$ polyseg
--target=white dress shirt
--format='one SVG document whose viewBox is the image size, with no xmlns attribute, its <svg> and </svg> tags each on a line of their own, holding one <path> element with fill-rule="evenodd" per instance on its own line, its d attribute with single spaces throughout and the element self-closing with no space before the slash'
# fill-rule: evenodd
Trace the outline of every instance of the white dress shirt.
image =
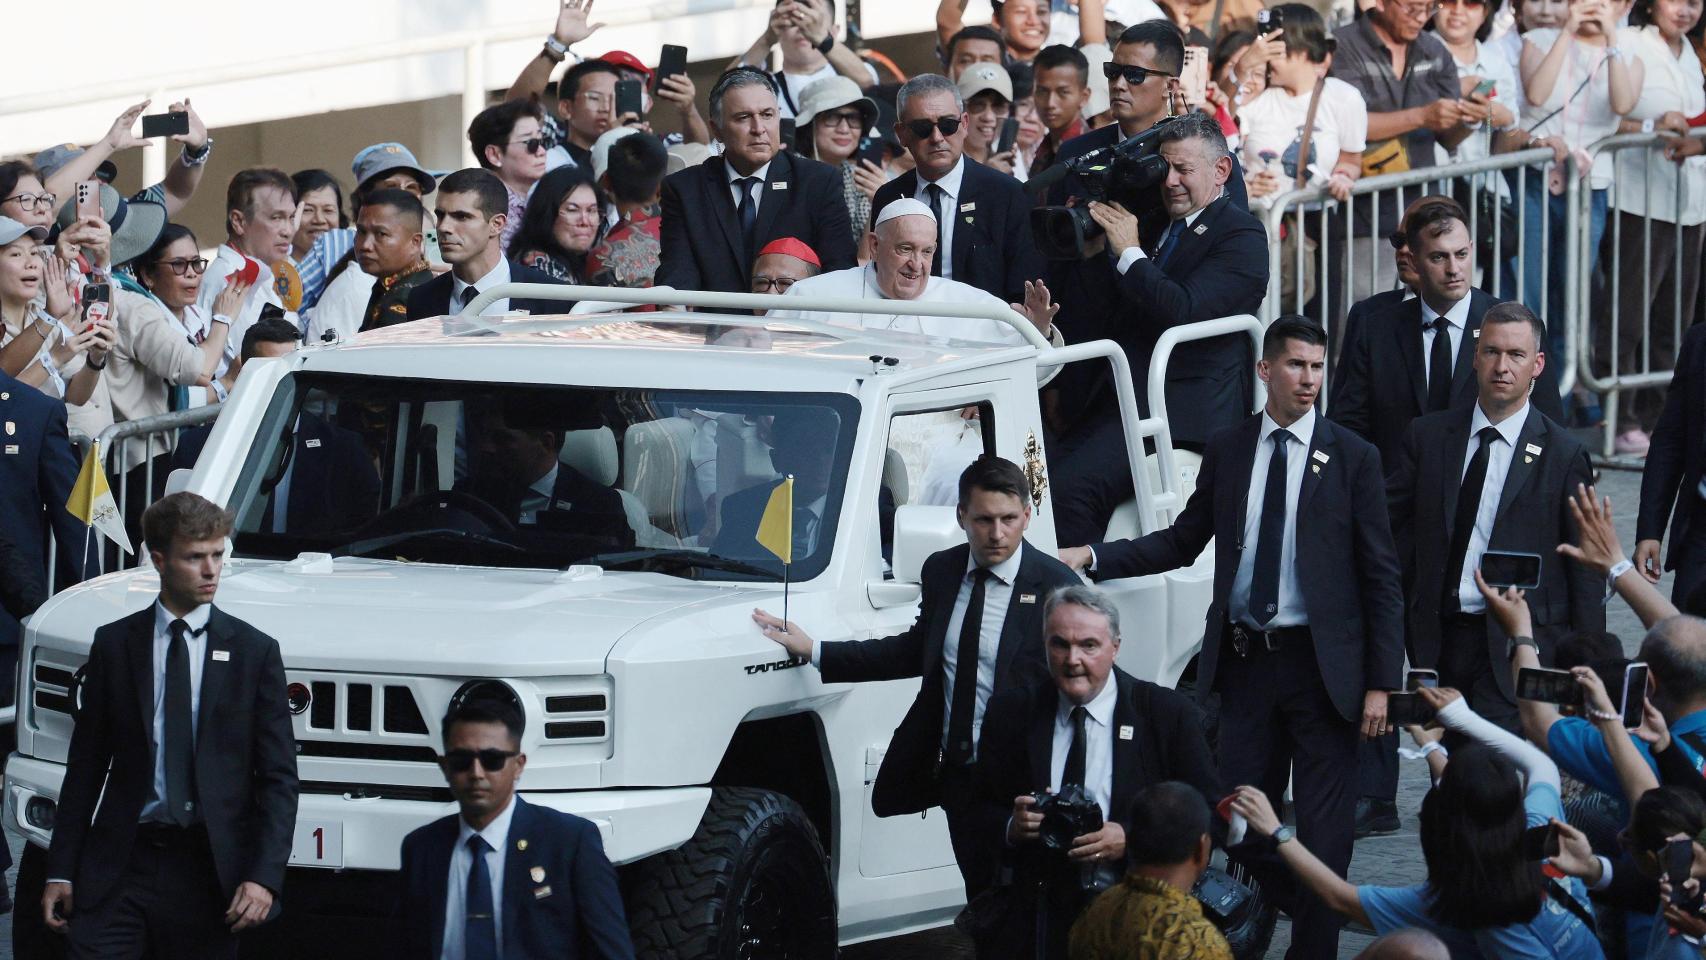
<svg viewBox="0 0 1706 960">
<path fill-rule="evenodd" d="M 952 264 L 953 238 L 956 225 L 966 159 L 962 155 L 951 170 L 937 181 L 926 181 L 921 174 L 917 177 L 916 199 L 935 209 L 928 188 L 933 184 L 941 187 L 945 195 L 937 215 L 942 218 L 938 226 L 940 253 L 942 268 L 940 277 L 952 279 L 953 273 Z"/>
<path fill-rule="evenodd" d="M 1296 569 L 1296 536 L 1298 500 L 1316 420 L 1316 412 L 1312 408 L 1287 428 L 1292 437 L 1286 452 L 1286 518 L 1280 558 L 1277 611 L 1264 626 L 1258 626 L 1248 610 L 1248 602 L 1253 576 L 1269 467 L 1275 446 L 1270 436 L 1280 428 L 1267 412 L 1263 413 L 1259 437 L 1254 453 L 1239 562 L 1229 597 L 1228 614 L 1232 620 L 1259 629 L 1269 630 L 1308 624 L 1308 616 L 1299 587 Z"/>
<path fill-rule="evenodd" d="M 763 200 L 764 188 L 767 178 L 770 162 L 765 163 L 749 175 L 739 174 L 725 157 L 724 167 L 731 198 L 736 208 L 737 216 L 742 201 L 740 180 L 748 175 L 758 181 L 748 187 L 754 200 L 754 212 L 761 208 Z"/>
<path fill-rule="evenodd" d="M 1447 332 L 1450 342 L 1450 356 L 1455 365 L 1459 356 L 1462 338 L 1465 332 L 1472 298 L 1466 295 L 1449 308 L 1443 315 L 1447 322 Z M 1422 360 L 1424 367 L 1424 383 L 1431 382 L 1431 352 L 1436 334 L 1432 325 L 1441 315 L 1423 297 L 1420 302 L 1422 329 Z"/>
<path fill-rule="evenodd" d="M 473 861 L 468 846 L 469 839 L 477 833 L 484 839 L 490 848 L 485 857 L 491 885 L 493 926 L 497 934 L 497 957 L 503 957 L 502 923 L 504 870 L 510 824 L 515 808 L 515 800 L 512 795 L 509 803 L 484 829 L 476 831 L 464 820 L 459 820 L 459 833 L 449 863 L 446 892 L 444 933 L 440 960 L 464 960 L 467 886 Z"/>
<path fill-rule="evenodd" d="M 1139 259 L 1147 258 L 1147 254 L 1140 245 L 1135 245 L 1121 254 L 1116 266 L 1117 271 L 1122 275 Z M 1185 218 L 1186 229 L 1172 242 L 1177 243 L 1183 240 L 1183 236 L 1207 208 L 1206 206 L 1186 216 Z M 1171 230 L 1172 221 L 1168 222 L 1167 231 Z M 1163 251 L 1157 250 L 1158 255 Z"/>
<path fill-rule="evenodd" d="M 767 315 L 779 319 L 802 319 L 857 329 L 893 330 L 939 338 L 972 342 L 1023 345 L 1027 342 L 1013 327 L 995 320 L 906 314 L 889 315 L 810 310 L 772 309 Z M 878 284 L 874 266 L 866 265 L 832 271 L 795 282 L 784 295 L 874 300 L 888 298 Z M 1005 308 L 1009 305 L 990 293 L 962 282 L 931 275 L 918 301 Z M 1051 332 L 1051 341 L 1058 345 L 1065 343 L 1057 325 Z"/>
<path fill-rule="evenodd" d="M 519 517 L 517 522 L 521 525 L 535 525 L 539 514 L 554 507 L 556 482 L 559 474 L 559 464 L 553 463 L 552 467 L 543 475 L 535 480 L 526 490 L 519 505 Z"/>
<path fill-rule="evenodd" d="M 1477 435 L 1481 429 L 1490 425 L 1498 429 L 1498 437 L 1491 441 L 1488 452 L 1487 467 L 1474 525 L 1466 548 L 1462 572 L 1457 591 L 1460 609 L 1463 613 L 1479 613 L 1485 611 L 1485 601 L 1474 581 L 1474 574 L 1488 545 L 1516 444 L 1531 408 L 1525 400 L 1523 407 L 1497 424 L 1490 422 L 1478 402 L 1472 415 L 1468 440 L 1462 459 L 1459 474 L 1460 482 L 1481 443 Z"/>
<path fill-rule="evenodd" d="M 223 376 L 231 363 L 238 357 L 244 333 L 258 320 L 263 307 L 270 304 L 283 309 L 283 303 L 277 291 L 272 271 L 266 263 L 257 261 L 259 270 L 253 289 L 232 321 L 223 358 L 214 373 L 215 377 Z M 228 244 L 221 244 L 206 271 L 197 298 L 197 305 L 210 316 L 214 313 L 213 304 L 226 286 L 226 277 L 244 267 L 245 256 Z M 284 317 L 301 330 L 301 323 L 295 311 L 287 311 Z"/>
<path fill-rule="evenodd" d="M 512 277 L 508 260 L 500 255 L 495 266 L 473 284 L 466 283 L 452 271 L 452 289 L 449 310 L 453 315 L 462 310 L 464 291 L 472 287 L 478 292 L 485 292 L 497 284 L 508 283 Z M 510 300 L 505 298 L 493 302 L 481 311 L 481 316 L 497 315 L 507 312 L 510 308 Z"/>
<path fill-rule="evenodd" d="M 160 814 L 166 792 L 166 775 L 163 748 L 165 729 L 165 681 L 168 650 L 171 639 L 170 625 L 177 617 L 171 613 L 157 600 L 154 606 L 155 617 L 152 648 L 153 694 L 152 732 L 154 751 L 154 796 L 143 805 L 141 820 L 153 820 Z M 212 606 L 205 604 L 195 608 L 182 618 L 188 624 L 190 631 L 186 636 L 191 696 L 192 735 L 199 724 L 199 706 L 207 638 L 206 631 Z"/>
<path fill-rule="evenodd" d="M 1110 671 L 1100 691 L 1087 704 L 1084 789 L 1099 804 L 1104 820 L 1111 818 L 1111 797 L 1113 764 L 1112 747 L 1113 740 L 1112 721 L 1117 699 L 1117 686 Z M 1074 732 L 1070 714 L 1076 705 L 1061 694 L 1058 701 L 1054 725 L 1050 766 L 1050 789 L 1057 794 L 1062 787 L 1062 779 Z"/>
<path fill-rule="evenodd" d="M 1007 560 L 989 568 L 991 576 L 986 580 L 982 622 L 979 632 L 979 654 L 976 681 L 977 686 L 972 725 L 972 758 L 974 762 L 985 709 L 993 690 L 1000 637 L 1013 594 L 1013 583 L 1020 568 L 1025 544 L 1021 544 Z M 976 569 L 976 558 L 968 551 L 968 558 L 945 634 L 941 660 L 944 678 L 943 744 L 945 748 L 949 721 L 954 699 L 960 635 L 974 583 L 971 573 Z"/>
</svg>

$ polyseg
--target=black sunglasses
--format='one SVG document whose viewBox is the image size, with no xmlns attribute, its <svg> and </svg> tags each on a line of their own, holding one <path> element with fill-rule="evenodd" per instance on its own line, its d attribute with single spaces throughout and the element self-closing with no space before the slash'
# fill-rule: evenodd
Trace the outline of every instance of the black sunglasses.
<svg viewBox="0 0 1706 960">
<path fill-rule="evenodd" d="M 1164 71 L 1154 70 L 1133 65 L 1125 65 L 1112 62 L 1108 62 L 1103 65 L 1104 76 L 1111 81 L 1122 76 L 1129 86 L 1140 86 L 1148 76 L 1172 77 L 1176 75 Z"/>
<path fill-rule="evenodd" d="M 932 130 L 940 130 L 944 136 L 952 136 L 959 130 L 961 123 L 959 117 L 947 116 L 933 120 L 927 119 L 915 119 L 903 121 L 904 125 L 916 139 L 928 139 L 931 135 Z"/>
<path fill-rule="evenodd" d="M 469 771 L 477 759 L 486 772 L 494 773 L 503 769 L 510 759 L 519 755 L 519 751 L 506 751 L 492 748 L 475 751 L 471 750 L 452 750 L 443 755 L 440 762 L 446 771 L 452 773 L 464 773 Z"/>
<path fill-rule="evenodd" d="M 511 141 L 511 145 L 524 145 L 527 152 L 531 154 L 541 152 L 549 149 L 552 144 L 552 140 L 542 137 L 534 137 L 523 140 Z"/>
</svg>

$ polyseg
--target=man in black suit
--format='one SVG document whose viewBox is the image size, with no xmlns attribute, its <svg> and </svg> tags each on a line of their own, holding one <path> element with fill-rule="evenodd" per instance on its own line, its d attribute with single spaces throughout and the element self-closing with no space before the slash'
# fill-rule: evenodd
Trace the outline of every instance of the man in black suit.
<svg viewBox="0 0 1706 960">
<path fill-rule="evenodd" d="M 773 79 L 757 68 L 738 67 L 720 76 L 710 94 L 710 127 L 725 147 L 723 154 L 665 178 L 662 197 L 661 262 L 654 283 L 683 290 L 747 292 L 755 254 L 773 239 L 794 236 L 818 252 L 825 271 L 854 266 L 856 252 L 839 170 L 779 148 L 779 110 Z"/>
<path fill-rule="evenodd" d="M 1166 329 L 1198 321 L 1255 312 L 1267 290 L 1268 239 L 1260 222 L 1236 205 L 1225 188 L 1234 170 L 1224 135 L 1207 114 L 1193 113 L 1170 122 L 1160 135 L 1159 151 L 1170 171 L 1160 188 L 1165 216 L 1141 227 L 1138 218 L 1116 203 L 1090 202 L 1089 212 L 1104 229 L 1107 255 L 1113 259 L 1120 306 L 1113 337 L 1124 346 L 1134 370 L 1147 370 L 1155 343 Z M 1117 408 L 1108 408 L 1052 450 L 1057 527 L 1062 543 L 1081 543 L 1099 539 L 1114 509 L 1134 493 Z M 1173 354 L 1166 377 L 1167 416 L 1175 445 L 1200 451 L 1217 432 L 1239 423 L 1249 408 L 1249 352 L 1240 334 L 1182 344 Z"/>
<path fill-rule="evenodd" d="M 1202 792 L 1204 804 L 1220 798 L 1220 789 L 1199 709 L 1183 695 L 1129 675 L 1114 665 L 1120 644 L 1119 611 L 1098 589 L 1083 584 L 1059 587 L 1045 603 L 1043 633 L 1049 676 L 1024 687 L 1011 687 L 990 699 L 981 735 L 977 816 L 983 844 L 1006 853 L 1015 870 L 1010 922 L 980 947 L 979 956 L 1032 957 L 1039 921 L 1049 947 L 1046 957 L 1066 957 L 1067 930 L 1095 893 L 1119 880 L 1125 873 L 1125 835 L 1139 790 L 1166 781 L 1184 781 Z M 1041 813 L 1036 812 L 1033 793 L 1060 793 L 1074 786 L 1096 802 L 1104 822 L 1100 829 L 1074 838 L 1069 850 L 1050 850 L 1040 844 Z M 1040 886 L 1049 905 L 1042 917 L 1035 910 Z"/>
<path fill-rule="evenodd" d="M 523 532 L 576 535 L 597 540 L 600 552 L 632 548 L 636 534 L 627 521 L 621 495 L 560 461 L 565 435 L 565 415 L 542 398 L 517 393 L 479 406 L 473 411 L 469 433 L 471 475 L 465 489 L 491 506 Z M 593 417 L 583 425 L 590 428 L 603 425 Z"/>
<path fill-rule="evenodd" d="M 1483 317 L 1473 359 L 1479 394 L 1475 405 L 1422 417 L 1411 424 L 1388 476 L 1390 511 L 1406 585 L 1406 633 L 1414 665 L 1439 670 L 1441 684 L 1461 691 L 1477 714 L 1515 732 L 1520 730 L 1505 633 L 1488 613 L 1474 578 L 1486 550 L 1535 554 L 1540 557 L 1539 586 L 1526 591 L 1541 660 L 1550 663 L 1554 643 L 1569 632 L 1605 630 L 1604 581 L 1590 568 L 1554 553 L 1557 544 L 1575 541 L 1577 532 L 1568 501 L 1579 486 L 1593 482 L 1585 447 L 1528 399 L 1545 362 L 1543 323 L 1524 306 L 1511 301 L 1491 308 Z"/>
<path fill-rule="evenodd" d="M 908 631 L 883 639 L 818 643 L 798 626 L 757 609 L 752 616 L 763 632 L 797 658 L 810 659 L 826 684 L 923 677 L 917 698 L 896 730 L 877 777 L 872 803 L 879 817 L 915 813 L 938 805 L 944 809 L 957 861 L 971 899 L 995 882 L 997 851 L 976 831 L 974 808 L 979 735 L 989 697 L 1042 678 L 1041 609 L 1051 590 L 1081 581 L 1053 557 L 1028 544 L 1023 537 L 1031 518 L 1031 489 L 1022 470 L 1010 461 L 986 455 L 969 465 L 960 477 L 958 517 L 969 544 L 935 553 L 923 563 L 920 616 Z"/>
<path fill-rule="evenodd" d="M 57 543 L 57 585 L 63 588 L 97 572 L 97 551 L 92 545 L 81 564 L 76 561 L 85 544 L 86 527 L 65 509 L 80 468 L 69 439 L 65 404 L 0 371 L 0 462 L 0 525 L 21 556 L 33 564 L 39 576 L 47 571 L 49 531 Z M 0 629 L 0 641 L 17 642 L 17 636 Z"/>
<path fill-rule="evenodd" d="M 1633 564 L 1643 577 L 1656 584 L 1660 577 L 1660 550 L 1668 520 L 1672 541 L 1662 569 L 1676 571 L 1672 599 L 1680 608 L 1706 580 L 1706 527 L 1699 526 L 1706 511 L 1701 484 L 1706 458 L 1706 325 L 1696 325 L 1685 333 L 1665 403 L 1654 430 L 1643 473 Z"/>
<path fill-rule="evenodd" d="M 523 749 L 524 719 L 509 703 L 474 699 L 452 705 L 441 726 L 445 752 L 439 763 L 460 811 L 412 831 L 402 840 L 400 879 L 403 888 L 399 908 L 406 939 L 400 955 L 413 960 L 495 960 L 498 956 L 574 960 L 632 960 L 634 953 L 615 872 L 606 856 L 597 827 L 586 819 L 524 801 L 515 791 L 528 759 Z"/>
<path fill-rule="evenodd" d="M 1356 303 L 1349 312 L 1328 415 L 1374 444 L 1389 472 L 1411 421 L 1426 413 L 1471 406 L 1477 391 L 1472 366 L 1483 315 L 1499 301 L 1471 285 L 1475 248 L 1462 207 L 1448 197 L 1424 197 L 1410 204 L 1403 221 L 1403 246 L 1395 251 L 1399 276 L 1410 290 L 1386 291 Z M 1359 801 L 1358 836 L 1395 832 L 1399 827 L 1395 801 L 1398 776 L 1396 733 L 1361 746 L 1363 800 Z M 1557 421 L 1563 417 L 1556 375 L 1548 367 L 1537 381 L 1533 397 L 1536 407 Z"/>
<path fill-rule="evenodd" d="M 1472 364 L 1484 314 L 1500 301 L 1471 285 L 1476 246 L 1461 208 L 1454 201 L 1440 198 L 1418 205 L 1406 221 L 1406 242 L 1419 296 L 1404 299 L 1393 290 L 1376 296 L 1383 303 L 1363 311 L 1364 300 L 1351 309 L 1355 319 L 1349 317 L 1328 409 L 1332 418 L 1375 444 L 1389 470 L 1410 422 L 1423 414 L 1470 406 L 1478 392 Z M 1536 381 L 1533 399 L 1538 409 L 1556 421 L 1563 418 L 1557 375 L 1548 367 Z"/>
<path fill-rule="evenodd" d="M 238 933 L 265 921 L 275 909 L 291 849 L 298 793 L 294 743 L 279 645 L 270 637 L 213 606 L 232 518 L 226 510 L 194 494 L 182 491 L 159 500 L 143 516 L 143 533 L 161 584 L 157 601 L 96 631 L 85 671 L 83 704 L 74 728 L 48 856 L 48 881 L 40 906 L 49 927 L 69 934 L 72 957 L 234 958 Z"/>
<path fill-rule="evenodd" d="M 937 74 L 922 74 L 909 80 L 896 94 L 897 117 L 895 133 L 914 158 L 915 168 L 880 187 L 872 203 L 872 222 L 890 202 L 903 197 L 917 198 L 935 211 L 939 235 L 931 274 L 975 286 L 1007 302 L 1025 302 L 1025 282 L 1043 278 L 1043 264 L 1036 251 L 1029 222 L 1031 203 L 1019 181 L 963 155 L 968 122 L 960 92 L 954 83 Z"/>
<path fill-rule="evenodd" d="M 1173 526 L 1138 539 L 1062 550 L 1062 559 L 1102 580 L 1159 573 L 1192 563 L 1212 537 L 1216 546 L 1214 590 L 1197 669 L 1199 691 L 1221 693 L 1219 745 L 1222 782 L 1257 784 L 1277 804 L 1291 780 L 1298 834 L 1341 877 L 1351 858 L 1355 814 L 1357 733 L 1375 737 L 1385 732 L 1387 694 L 1403 679 L 1402 602 L 1378 454 L 1365 440 L 1314 413 L 1325 364 L 1326 332 L 1312 320 L 1295 315 L 1278 318 L 1266 331 L 1258 373 L 1270 388 L 1265 411 L 1217 437 L 1206 449 L 1196 490 Z M 1292 959 L 1335 956 L 1339 918 L 1279 868 L 1264 883 L 1293 918 Z"/>
<path fill-rule="evenodd" d="M 481 292 L 503 282 L 559 284 L 554 277 L 534 268 L 505 259 L 500 241 L 507 225 L 508 194 L 503 182 L 494 173 L 476 167 L 453 172 L 439 183 L 434 212 L 442 257 L 452 268 L 410 290 L 407 301 L 407 319 L 414 320 L 459 312 Z M 572 302 L 518 298 L 494 301 L 482 311 L 483 316 L 521 310 L 536 315 L 568 312 Z"/>
<path fill-rule="evenodd" d="M 277 483 L 271 487 L 258 530 L 304 536 L 351 532 L 376 516 L 380 494 L 380 479 L 361 436 L 308 411 L 300 411 L 293 433 L 290 457 Z M 239 355 L 243 363 L 255 358 L 286 357 L 298 347 L 296 326 L 281 318 L 266 318 L 255 323 L 245 332 Z M 193 469 L 213 429 L 212 423 L 185 430 L 171 456 L 173 469 Z"/>
</svg>

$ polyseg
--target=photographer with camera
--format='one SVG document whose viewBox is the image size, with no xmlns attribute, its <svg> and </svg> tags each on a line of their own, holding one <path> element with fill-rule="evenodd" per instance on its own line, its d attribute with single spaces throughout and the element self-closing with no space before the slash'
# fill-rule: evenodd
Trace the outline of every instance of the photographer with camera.
<svg viewBox="0 0 1706 960">
<path fill-rule="evenodd" d="M 986 927 L 971 919 L 982 957 L 1064 958 L 1072 922 L 1095 895 L 1118 881 L 1125 871 L 1126 837 L 1139 789 L 1166 781 L 1182 781 L 1200 792 L 1199 804 L 1220 793 L 1199 710 L 1182 695 L 1128 675 L 1113 664 L 1120 646 L 1119 612 L 1112 602 L 1094 586 L 1071 585 L 1058 588 L 1044 603 L 1043 633 L 1049 676 L 1030 685 L 1009 688 L 990 699 L 981 736 L 976 828 L 981 842 L 1005 851 L 1015 879 L 968 908 L 969 917 L 1000 917 Z"/>
<path fill-rule="evenodd" d="M 1193 322 L 1256 312 L 1267 289 L 1268 239 L 1262 224 L 1226 192 L 1235 167 L 1219 124 L 1206 114 L 1192 113 L 1169 121 L 1155 133 L 1156 155 L 1137 160 L 1139 191 L 1113 190 L 1088 203 L 1088 213 L 1102 233 L 1092 259 L 1114 261 L 1118 319 L 1108 333 L 1124 347 L 1134 370 L 1147 370 L 1156 340 L 1168 329 Z M 1216 433 L 1239 422 L 1249 409 L 1249 355 L 1239 334 L 1186 343 L 1175 350 L 1167 374 L 1166 401 L 1173 442 L 1184 449 L 1200 451 Z M 1118 409 L 1110 409 L 1055 449 L 1053 459 L 1058 532 L 1061 543 L 1093 542 L 1100 538 L 1115 507 L 1134 494 Z"/>
</svg>

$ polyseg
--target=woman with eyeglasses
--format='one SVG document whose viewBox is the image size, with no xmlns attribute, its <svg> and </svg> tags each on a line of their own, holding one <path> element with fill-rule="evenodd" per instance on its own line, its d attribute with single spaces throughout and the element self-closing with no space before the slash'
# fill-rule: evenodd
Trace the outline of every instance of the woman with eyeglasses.
<svg viewBox="0 0 1706 960">
<path fill-rule="evenodd" d="M 78 320 L 74 276 L 52 249 L 41 245 L 47 236 L 46 228 L 0 217 L 0 310 L 0 370 L 72 406 L 83 406 L 93 397 L 115 337 L 111 323 L 83 325 Z M 84 327 L 74 332 L 72 324 Z"/>
<path fill-rule="evenodd" d="M 1496 151 L 1495 138 L 1516 124 L 1522 93 L 1522 85 L 1507 58 L 1487 42 L 1499 0 L 1441 0 L 1432 22 L 1432 30 L 1450 52 L 1458 70 L 1459 81 L 1465 97 L 1479 90 L 1487 99 L 1484 115 L 1469 117 L 1480 125 L 1451 151 L 1436 143 L 1436 163 L 1440 165 L 1483 159 Z M 1482 108 L 1465 100 L 1463 109 L 1473 112 Z M 1507 149 L 1516 145 L 1502 144 Z"/>
<path fill-rule="evenodd" d="M 521 224 L 509 251 L 510 260 L 543 271 L 567 284 L 589 284 L 586 268 L 587 254 L 602 238 L 606 230 L 604 211 L 609 203 L 604 191 L 591 181 L 586 167 L 560 167 L 543 176 L 528 201 Z"/>
<path fill-rule="evenodd" d="M 843 191 L 855 244 L 863 245 L 871 211 L 871 203 L 877 191 L 888 179 L 882 168 L 869 159 L 858 156 L 866 131 L 871 130 L 877 122 L 878 109 L 874 101 L 864 95 L 856 83 L 844 77 L 836 76 L 814 81 L 802 91 L 797 119 L 797 149 L 804 155 L 839 168 L 843 181 Z"/>
</svg>

